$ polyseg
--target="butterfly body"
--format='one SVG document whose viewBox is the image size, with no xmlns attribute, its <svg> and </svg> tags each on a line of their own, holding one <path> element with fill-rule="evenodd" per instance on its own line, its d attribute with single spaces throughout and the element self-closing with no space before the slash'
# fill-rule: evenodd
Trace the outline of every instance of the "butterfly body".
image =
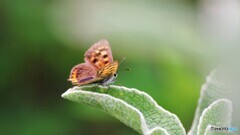
<svg viewBox="0 0 240 135">
<path fill-rule="evenodd" d="M 98 83 L 102 85 L 108 85 L 114 82 L 114 81 L 117 76 L 118 65 L 119 65 L 118 61 L 113 61 L 113 59 L 111 49 L 107 40 L 104 39 L 99 41 L 90 47 L 86 52 L 84 56 L 85 63 L 82 63 L 77 65 L 72 68 L 69 79 L 68 80 L 72 82 L 73 85 L 77 85 L 79 86 L 87 84 L 96 83 Z"/>
</svg>

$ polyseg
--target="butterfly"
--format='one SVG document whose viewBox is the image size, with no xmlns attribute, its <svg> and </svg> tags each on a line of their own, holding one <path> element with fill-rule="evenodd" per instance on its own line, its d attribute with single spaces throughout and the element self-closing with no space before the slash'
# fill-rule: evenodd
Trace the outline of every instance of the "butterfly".
<svg viewBox="0 0 240 135">
<path fill-rule="evenodd" d="M 110 46 L 107 40 L 103 39 L 94 44 L 85 52 L 84 59 L 85 63 L 82 63 L 77 65 L 72 68 L 68 81 L 71 81 L 73 85 L 77 85 L 79 86 L 88 84 L 97 83 L 106 86 L 114 82 L 117 76 L 117 72 L 119 64 L 118 61 L 114 61 L 113 58 Z"/>
</svg>

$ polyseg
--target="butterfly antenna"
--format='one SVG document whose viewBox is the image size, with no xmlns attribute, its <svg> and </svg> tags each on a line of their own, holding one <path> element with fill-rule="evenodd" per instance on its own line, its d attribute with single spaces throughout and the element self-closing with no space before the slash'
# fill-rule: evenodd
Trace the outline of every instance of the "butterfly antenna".
<svg viewBox="0 0 240 135">
<path fill-rule="evenodd" d="M 127 68 L 118 70 L 119 71 L 131 71 L 131 69 L 130 68 Z"/>
<path fill-rule="evenodd" d="M 119 63 L 119 65 L 127 58 L 123 57 Z"/>
<path fill-rule="evenodd" d="M 121 61 L 120 60 L 119 65 L 122 63 L 123 63 L 123 61 L 127 58 L 123 57 Z M 124 69 L 118 70 L 121 71 L 125 70 L 129 71 L 132 69 L 129 68 Z"/>
</svg>

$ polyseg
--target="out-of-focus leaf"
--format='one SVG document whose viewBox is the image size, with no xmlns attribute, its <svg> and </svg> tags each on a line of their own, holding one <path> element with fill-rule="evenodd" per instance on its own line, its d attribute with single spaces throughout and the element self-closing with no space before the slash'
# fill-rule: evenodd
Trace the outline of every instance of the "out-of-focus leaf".
<svg viewBox="0 0 240 135">
<path fill-rule="evenodd" d="M 198 106 L 196 110 L 194 120 L 191 128 L 189 132 L 188 133 L 189 135 L 193 135 L 197 134 L 197 128 L 199 121 L 199 119 L 202 114 L 204 109 L 208 107 L 210 104 L 219 99 L 231 99 L 231 95 L 230 97 L 232 91 L 228 88 L 227 83 L 223 77 L 223 76 L 220 71 L 216 70 L 214 70 L 207 78 L 207 82 L 202 86 L 200 98 L 198 104 Z"/>
<path fill-rule="evenodd" d="M 213 126 L 211 128 L 212 132 L 214 132 L 214 128 L 213 130 L 212 128 L 217 127 L 229 127 L 231 123 L 232 111 L 232 104 L 230 100 L 224 99 L 220 99 L 214 102 L 205 109 L 204 110 L 199 120 L 198 128 L 197 133 L 197 135 L 202 135 L 205 133 L 206 135 L 211 134 L 212 134 L 211 131 L 207 131 L 209 130 L 208 126 L 211 125 Z M 222 131 L 217 132 L 218 133 Z"/>
</svg>

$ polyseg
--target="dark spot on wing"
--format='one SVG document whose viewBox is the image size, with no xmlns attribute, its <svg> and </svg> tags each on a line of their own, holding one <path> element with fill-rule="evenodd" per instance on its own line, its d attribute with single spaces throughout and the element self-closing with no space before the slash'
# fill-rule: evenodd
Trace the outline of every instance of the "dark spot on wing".
<svg viewBox="0 0 240 135">
<path fill-rule="evenodd" d="M 95 63 L 99 60 L 96 59 L 93 59 L 92 62 Z"/>
<path fill-rule="evenodd" d="M 83 82 L 93 79 L 93 77 L 87 77 L 89 78 L 85 78 L 79 81 L 80 83 Z"/>
<path fill-rule="evenodd" d="M 107 58 L 109 56 L 106 54 L 102 56 L 104 57 L 102 58 Z"/>
<path fill-rule="evenodd" d="M 88 58 L 89 60 L 91 57 L 89 54 L 85 56 Z"/>
<path fill-rule="evenodd" d="M 99 52 L 94 54 L 96 55 L 94 56 L 98 56 L 102 53 Z"/>
</svg>

